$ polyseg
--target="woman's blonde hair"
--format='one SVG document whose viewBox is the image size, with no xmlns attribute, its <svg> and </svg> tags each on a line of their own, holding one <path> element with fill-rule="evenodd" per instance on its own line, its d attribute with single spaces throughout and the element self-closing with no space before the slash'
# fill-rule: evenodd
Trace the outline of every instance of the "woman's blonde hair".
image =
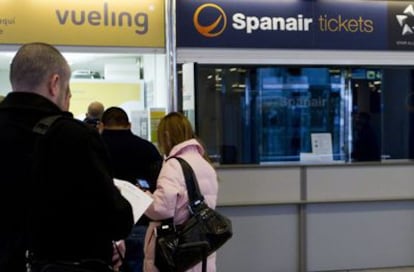
<svg viewBox="0 0 414 272">
<path fill-rule="evenodd" d="M 190 139 L 194 138 L 194 132 L 191 124 L 187 118 L 182 114 L 178 112 L 172 112 L 162 118 L 158 126 L 157 133 L 158 140 L 158 144 L 160 151 L 164 154 L 168 155 L 174 146 Z"/>
</svg>

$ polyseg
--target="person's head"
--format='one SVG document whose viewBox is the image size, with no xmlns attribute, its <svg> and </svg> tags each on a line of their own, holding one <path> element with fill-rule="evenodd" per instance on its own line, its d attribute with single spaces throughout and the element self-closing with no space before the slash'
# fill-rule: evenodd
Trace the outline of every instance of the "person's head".
<svg viewBox="0 0 414 272">
<path fill-rule="evenodd" d="M 162 118 L 158 126 L 157 133 L 158 141 L 158 145 L 162 153 L 168 155 L 174 146 L 190 139 L 194 138 L 194 133 L 190 121 L 182 114 L 178 112 L 172 112 Z"/>
<path fill-rule="evenodd" d="M 102 129 L 101 119 L 104 111 L 104 105 L 98 101 L 94 101 L 88 105 L 87 111 L 85 115 L 86 117 L 83 121 L 91 127 L 96 129 L 99 131 L 103 130 Z"/>
<path fill-rule="evenodd" d="M 106 129 L 130 129 L 131 126 L 128 117 L 127 113 L 121 108 L 119 107 L 111 107 L 107 109 L 103 112 L 102 118 L 103 128 Z"/>
<path fill-rule="evenodd" d="M 104 112 L 104 106 L 101 102 L 95 101 L 91 103 L 90 103 L 87 109 L 86 118 L 93 119 L 101 120 L 103 112 Z"/>
<path fill-rule="evenodd" d="M 61 110 L 68 111 L 70 100 L 71 95 L 69 85 L 70 77 L 71 73 L 69 65 L 61 53 L 54 47 L 48 44 L 42 43 L 28 43 L 20 47 L 13 59 L 10 66 L 10 80 L 13 92 L 29 92 L 39 94 L 55 103 Z"/>
</svg>

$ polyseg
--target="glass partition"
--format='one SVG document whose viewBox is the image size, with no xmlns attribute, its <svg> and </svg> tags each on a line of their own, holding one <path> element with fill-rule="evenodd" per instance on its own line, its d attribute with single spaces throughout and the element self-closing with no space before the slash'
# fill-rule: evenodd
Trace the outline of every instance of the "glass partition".
<svg viewBox="0 0 414 272">
<path fill-rule="evenodd" d="M 87 52 L 62 52 L 70 65 L 72 72 L 70 85 L 72 94 L 70 110 L 77 119 L 83 120 L 89 104 L 94 101 L 99 101 L 106 107 L 117 106 L 123 108 L 129 116 L 132 132 L 156 143 L 156 129 L 159 118 L 153 116 L 164 115 L 168 104 L 166 53 L 136 53 L 137 49 L 132 49 L 128 52 L 112 52 L 108 48 L 108 52 L 91 52 L 93 48 L 88 48 Z M 11 90 L 9 79 L 9 65 L 15 52 L 0 52 L 0 95 L 7 95 Z"/>
<path fill-rule="evenodd" d="M 411 159 L 412 150 L 411 139 L 413 103 L 412 92 L 413 88 L 411 67 L 388 67 L 282 66 L 241 66 L 196 64 L 194 69 L 195 87 L 195 124 L 197 133 L 204 142 L 212 159 L 222 164 L 260 164 L 280 162 L 304 162 L 315 163 L 365 161 L 378 161 L 384 159 Z"/>
</svg>

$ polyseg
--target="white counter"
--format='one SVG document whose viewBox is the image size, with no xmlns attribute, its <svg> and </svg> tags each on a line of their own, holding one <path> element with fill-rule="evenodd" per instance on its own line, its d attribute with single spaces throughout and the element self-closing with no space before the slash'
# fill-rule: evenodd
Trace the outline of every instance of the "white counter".
<svg viewBox="0 0 414 272">
<path fill-rule="evenodd" d="M 235 231 L 234 238 L 218 253 L 218 271 L 279 271 L 284 272 L 295 271 L 322 271 L 364 269 L 368 268 L 414 266 L 414 164 L 410 161 L 389 161 L 381 163 L 359 163 L 316 165 L 291 164 L 226 166 L 217 167 L 219 178 L 219 208 L 233 219 Z"/>
</svg>

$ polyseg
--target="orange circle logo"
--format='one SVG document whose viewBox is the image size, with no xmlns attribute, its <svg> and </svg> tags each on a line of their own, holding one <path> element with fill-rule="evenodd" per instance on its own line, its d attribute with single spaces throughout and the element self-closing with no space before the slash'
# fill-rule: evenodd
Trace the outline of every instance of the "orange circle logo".
<svg viewBox="0 0 414 272">
<path fill-rule="evenodd" d="M 197 8 L 194 14 L 193 18 L 193 22 L 196 29 L 199 33 L 206 37 L 216 37 L 220 35 L 225 29 L 227 25 L 227 17 L 223 9 L 219 6 L 215 4 L 211 3 L 206 3 Z M 212 9 L 218 11 L 218 16 L 211 24 L 207 25 L 201 25 L 199 21 L 200 14 L 207 9 Z"/>
</svg>

